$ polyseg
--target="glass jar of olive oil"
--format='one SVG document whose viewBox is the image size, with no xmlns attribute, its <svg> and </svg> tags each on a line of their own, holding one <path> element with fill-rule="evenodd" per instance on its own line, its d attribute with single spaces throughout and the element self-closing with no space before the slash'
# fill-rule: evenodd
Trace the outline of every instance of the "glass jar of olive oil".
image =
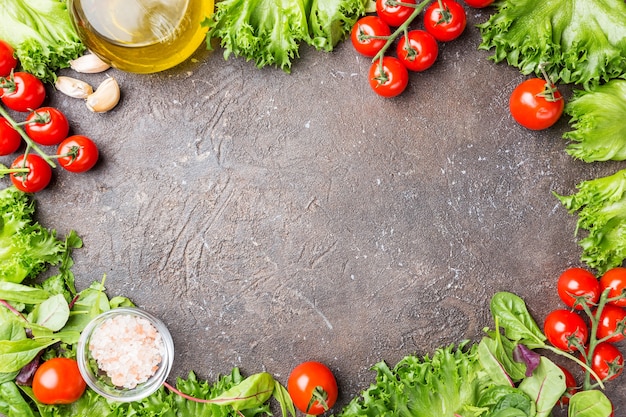
<svg viewBox="0 0 626 417">
<path fill-rule="evenodd" d="M 179 64 L 191 56 L 206 39 L 207 28 L 201 26 L 202 21 L 213 13 L 214 0 L 68 0 L 69 11 L 78 34 L 87 48 L 113 67 L 125 71 L 139 73 L 152 73 L 164 70 Z"/>
</svg>

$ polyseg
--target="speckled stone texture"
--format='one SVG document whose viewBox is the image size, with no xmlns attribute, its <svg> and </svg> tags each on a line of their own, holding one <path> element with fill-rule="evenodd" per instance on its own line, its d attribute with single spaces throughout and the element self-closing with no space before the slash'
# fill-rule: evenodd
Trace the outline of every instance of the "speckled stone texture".
<svg viewBox="0 0 626 417">
<path fill-rule="evenodd" d="M 117 108 L 106 114 L 91 114 L 81 101 L 50 91 L 49 103 L 66 111 L 74 132 L 91 136 L 101 148 L 101 160 L 94 170 L 79 176 L 56 169 L 53 185 L 36 196 L 39 221 L 63 234 L 73 229 L 84 239 L 84 248 L 76 251 L 74 271 L 79 289 L 105 277 L 109 295 L 128 295 L 137 305 L 160 317 L 171 329 L 177 352 L 170 380 L 194 370 L 201 378 L 212 379 L 239 366 L 245 375 L 267 370 L 285 385 L 291 368 L 305 359 L 325 362 L 336 374 L 341 389 L 337 410 L 375 380 L 371 366 L 382 359 L 393 365 L 406 354 L 431 354 L 436 348 L 467 339 L 479 341 L 485 326 L 493 326 L 488 303 L 494 292 L 504 290 L 523 296 L 538 323 L 559 303 L 555 285 L 559 274 L 569 266 L 580 266 L 581 250 L 574 235 L 576 216 L 569 214 L 551 193 L 572 194 L 580 181 L 608 175 L 620 168 L 618 163 L 585 164 L 566 155 L 562 134 L 569 129 L 567 117 L 547 131 L 533 132 L 517 126 L 508 113 L 508 95 L 525 77 L 514 68 L 489 61 L 490 51 L 479 51 L 480 35 L 475 25 L 486 20 L 488 11 L 468 10 L 468 26 L 461 39 L 441 45 L 438 62 L 425 73 L 411 73 L 409 89 L 395 100 L 376 97 L 366 81 L 370 60 L 358 55 L 347 41 L 330 54 L 303 47 L 290 75 L 274 68 L 257 69 L 253 63 L 200 49 L 191 61 L 166 72 L 143 76 L 110 70 L 122 87 L 122 100 Z M 626 383 L 608 382 L 606 392 L 615 403 L 617 416 L 626 414 Z M 61 72 L 98 85 L 105 74 L 78 75 L 66 69 Z"/>
</svg>

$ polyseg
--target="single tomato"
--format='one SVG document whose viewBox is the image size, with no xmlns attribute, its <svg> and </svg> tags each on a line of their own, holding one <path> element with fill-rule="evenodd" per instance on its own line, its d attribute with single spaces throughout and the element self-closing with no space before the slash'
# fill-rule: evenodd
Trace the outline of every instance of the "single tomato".
<svg viewBox="0 0 626 417">
<path fill-rule="evenodd" d="M 588 326 L 580 315 L 572 311 L 560 309 L 552 311 L 548 314 L 544 322 L 544 332 L 549 342 L 554 346 L 564 351 L 572 352 L 577 350 L 577 345 L 584 346 L 588 338 Z"/>
<path fill-rule="evenodd" d="M 422 30 L 411 30 L 399 39 L 397 46 L 397 55 L 401 62 L 406 66 L 408 70 L 415 71 L 423 71 L 431 67 L 436 61 L 438 54 L 438 45 L 436 40 L 429 32 Z"/>
<path fill-rule="evenodd" d="M 319 362 L 313 361 L 308 361 L 300 364 L 293 369 L 288 379 L 287 388 L 289 394 L 295 406 L 301 411 L 309 415 L 319 415 L 332 408 L 336 401 L 338 393 L 338 389 L 336 380 L 331 370 L 325 365 Z"/>
<path fill-rule="evenodd" d="M 40 402 L 44 404 L 69 404 L 78 400 L 82 395 L 86 388 L 86 384 L 81 375 L 76 361 L 72 359 L 59 357 L 48 360 L 42 363 L 34 374 L 32 386 L 34 396 Z"/>
<path fill-rule="evenodd" d="M 20 112 L 26 112 L 41 106 L 45 99 L 46 95 L 45 87 L 42 81 L 32 74 L 25 72 L 14 72 L 10 77 L 0 79 L 0 87 L 2 90 L 1 100 L 9 109 Z"/>
<path fill-rule="evenodd" d="M 99 152 L 95 143 L 88 137 L 81 135 L 72 135 L 63 140 L 59 146 L 57 152 L 57 160 L 62 167 L 68 171 L 76 173 L 85 172 L 94 167 L 99 157 Z"/>
<path fill-rule="evenodd" d="M 15 56 L 14 49 L 6 42 L 0 39 L 0 77 L 8 77 L 11 73 L 17 66 L 18 62 L 17 58 Z"/>
<path fill-rule="evenodd" d="M 602 339 L 607 338 L 606 341 L 613 343 L 623 340 L 626 336 L 626 310 L 621 307 L 609 304 L 606 304 L 601 311 L 598 323 L 597 332 L 597 338 Z"/>
<path fill-rule="evenodd" d="M 554 85 L 549 86 L 544 79 L 538 78 L 533 78 L 524 81 L 513 90 L 510 97 L 509 104 L 510 112 L 515 121 L 524 127 L 533 130 L 541 130 L 546 129 L 554 125 L 560 118 L 563 112 L 564 106 L 564 99 Z"/>
<path fill-rule="evenodd" d="M 12 154 L 18 150 L 21 144 L 21 136 L 18 131 L 13 128 L 9 121 L 2 117 L 0 117 L 0 156 L 4 156 Z"/>
<path fill-rule="evenodd" d="M 394 97 L 402 93 L 406 88 L 408 84 L 409 78 L 408 70 L 401 62 L 398 58 L 390 56 L 384 56 L 381 60 L 376 60 L 371 66 L 369 72 L 369 83 L 372 89 L 379 95 L 383 97 Z"/>
<path fill-rule="evenodd" d="M 605 272 L 600 279 L 600 288 L 603 293 L 605 290 L 609 290 L 608 297 L 611 298 L 615 298 L 622 297 L 611 301 L 608 303 L 622 307 L 626 307 L 626 268 L 622 267 L 615 267 Z"/>
<path fill-rule="evenodd" d="M 494 3 L 495 0 L 464 0 L 465 3 L 469 6 L 473 8 L 484 8 L 489 6 Z"/>
<path fill-rule="evenodd" d="M 356 51 L 365 56 L 369 57 L 373 57 L 383 48 L 391 34 L 391 30 L 387 24 L 379 16 L 369 15 L 358 20 L 353 27 L 351 33 L 351 41 Z"/>
<path fill-rule="evenodd" d="M 32 140 L 41 145 L 57 145 L 65 139 L 69 133 L 70 127 L 69 122 L 65 115 L 58 109 L 51 107 L 42 107 L 30 113 L 25 122 L 24 129 L 27 134 Z"/>
<path fill-rule="evenodd" d="M 12 172 L 10 175 L 11 180 L 15 187 L 24 192 L 31 193 L 35 193 L 40 191 L 47 187 L 50 182 L 52 175 L 52 168 L 43 158 L 36 154 L 28 153 L 25 158 L 21 155 L 15 159 L 10 168 L 11 169 L 22 169 L 26 171 L 22 172 Z"/>
<path fill-rule="evenodd" d="M 415 0 L 376 0 L 375 6 L 377 15 L 390 26 L 395 27 L 400 26 L 407 21 L 415 9 L 415 7 L 408 6 L 398 3 L 416 4 Z"/>
<path fill-rule="evenodd" d="M 598 376 L 602 381 L 615 379 L 623 372 L 624 360 L 623 355 L 619 349 L 609 342 L 602 342 L 597 345 L 592 355 L 591 364 L 591 368 Z"/>
<path fill-rule="evenodd" d="M 435 37 L 438 41 L 443 42 L 451 41 L 459 37 L 465 29 L 467 22 L 467 18 L 465 10 L 461 4 L 453 0 L 436 0 L 428 6 L 424 13 L 424 28 Z"/>
<path fill-rule="evenodd" d="M 591 307 L 596 304 L 600 296 L 600 284 L 597 278 L 589 271 L 583 268 L 573 267 L 564 271 L 559 277 L 557 284 L 557 291 L 560 298 L 568 307 L 572 307 L 578 310 L 583 310 L 583 302 Z"/>
</svg>

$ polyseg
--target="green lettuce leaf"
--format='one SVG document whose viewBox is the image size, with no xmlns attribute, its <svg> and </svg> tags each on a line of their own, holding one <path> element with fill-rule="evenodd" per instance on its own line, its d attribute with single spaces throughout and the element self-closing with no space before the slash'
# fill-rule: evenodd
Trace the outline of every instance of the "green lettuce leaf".
<svg viewBox="0 0 626 417">
<path fill-rule="evenodd" d="M 603 85 L 591 88 L 591 90 L 576 90 L 571 101 L 565 105 L 565 113 L 571 116 L 570 124 L 575 130 L 565 133 L 562 137 L 574 141 L 566 147 L 566 152 L 575 158 L 588 162 L 614 160 L 621 161 L 626 159 L 626 125 L 624 121 L 626 117 L 626 80 L 612 80 Z"/>
<path fill-rule="evenodd" d="M 578 212 L 576 235 L 580 229 L 588 231 L 587 236 L 579 240 L 579 245 L 584 249 L 580 259 L 591 267 L 597 269 L 600 275 L 612 268 L 621 265 L 626 256 L 626 169 L 609 176 L 581 182 L 577 187 L 578 191 L 573 195 L 563 196 L 553 193 L 570 213 Z"/>
<path fill-rule="evenodd" d="M 582 84 L 586 88 L 614 78 L 626 78 L 626 3 L 622 0 L 503 0 L 497 3 L 497 11 L 485 23 L 478 25 L 482 36 L 481 49 L 494 49 L 494 55 L 490 58 L 497 62 L 506 60 L 508 64 L 518 68 L 523 74 L 540 73 L 540 65 L 544 65 L 547 72 L 553 82 Z"/>
<path fill-rule="evenodd" d="M 377 373 L 376 382 L 347 405 L 338 416 L 342 417 L 363 416 L 410 416 L 431 417 L 454 416 L 472 417 L 481 413 L 476 409 L 480 396 L 493 384 L 482 368 L 478 359 L 477 344 L 464 351 L 464 345 L 456 347 L 450 346 L 436 350 L 432 358 L 427 356 L 421 358 L 411 355 L 404 357 L 392 370 L 382 361 L 373 366 Z"/>
<path fill-rule="evenodd" d="M 60 0 L 11 0 L 9 1 L 0 1 L 0 15 L 2 19 L 0 26 L 0 37 L 10 44 L 15 50 L 23 70 L 31 73 L 45 81 L 53 81 L 56 77 L 55 72 L 59 69 L 71 66 L 69 61 L 80 56 L 86 50 L 71 22 L 66 1 Z"/>
<path fill-rule="evenodd" d="M 351 29 L 355 21 L 365 13 L 365 0 L 224 0 L 217 3 L 215 13 L 203 21 L 202 25 L 208 28 L 207 37 L 207 49 L 213 50 L 212 40 L 219 37 L 225 60 L 232 55 L 242 57 L 249 61 L 253 60 L 258 67 L 275 66 L 286 72 L 290 72 L 293 59 L 299 57 L 299 48 L 302 43 L 308 43 L 320 50 L 330 51 Z"/>
</svg>

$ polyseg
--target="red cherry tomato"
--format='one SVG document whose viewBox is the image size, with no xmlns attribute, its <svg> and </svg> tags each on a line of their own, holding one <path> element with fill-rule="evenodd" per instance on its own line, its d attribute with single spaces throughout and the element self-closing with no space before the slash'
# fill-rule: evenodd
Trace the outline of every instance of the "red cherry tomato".
<svg viewBox="0 0 626 417">
<path fill-rule="evenodd" d="M 337 399 L 338 391 L 336 380 L 331 370 L 325 365 L 319 362 L 312 361 L 301 363 L 293 369 L 288 379 L 287 389 L 294 404 L 300 411 L 309 415 L 318 415 L 323 413 L 333 407 Z"/>
<path fill-rule="evenodd" d="M 401 62 L 411 71 L 423 71 L 431 67 L 436 61 L 438 54 L 438 45 L 436 39 L 428 32 L 421 30 L 411 30 L 404 36 L 399 39 L 397 46 L 397 55 Z"/>
<path fill-rule="evenodd" d="M 624 327 L 618 328 L 618 324 L 622 323 L 626 324 L 626 311 L 624 308 L 616 306 L 607 303 L 603 308 L 599 318 L 597 333 L 598 339 L 603 339 L 606 337 L 610 337 L 605 341 L 613 343 L 623 340 L 626 336 L 626 330 Z"/>
<path fill-rule="evenodd" d="M 435 37 L 438 41 L 443 42 L 451 41 L 459 37 L 463 32 L 466 26 L 467 20 L 465 10 L 461 4 L 453 0 L 436 0 L 424 11 L 424 28 Z"/>
<path fill-rule="evenodd" d="M 589 306 L 595 306 L 600 296 L 600 284 L 597 278 L 589 271 L 582 268 L 575 267 L 565 270 L 560 276 L 557 283 L 557 290 L 560 298 L 567 306 L 572 307 L 578 310 L 583 310 L 583 305 L 575 301 L 580 297 L 584 297 L 585 303 Z"/>
<path fill-rule="evenodd" d="M 379 95 L 383 97 L 394 97 L 402 93 L 407 88 L 409 77 L 408 71 L 398 58 L 390 56 L 385 56 L 380 60 L 376 60 L 371 66 L 369 72 L 369 82 L 372 89 Z"/>
<path fill-rule="evenodd" d="M 612 344 L 607 342 L 604 342 L 597 345 L 592 355 L 591 365 L 591 369 L 599 376 L 602 381 L 615 379 L 622 373 L 624 364 L 624 359 L 621 351 Z"/>
<path fill-rule="evenodd" d="M 86 388 L 86 384 L 81 375 L 76 361 L 68 358 L 53 358 L 42 363 L 34 374 L 32 386 L 34 396 L 40 402 L 44 404 L 69 404 L 78 400 L 82 395 Z"/>
<path fill-rule="evenodd" d="M 376 0 L 376 12 L 378 16 L 390 26 L 395 27 L 401 26 L 411 15 L 415 9 L 414 7 L 399 5 L 397 1 L 395 2 L 387 0 Z M 397 0 L 403 3 L 408 3 L 415 4 L 415 0 Z"/>
<path fill-rule="evenodd" d="M 622 267 L 615 267 L 605 272 L 600 279 L 600 288 L 602 292 L 609 289 L 608 298 L 615 298 L 623 295 L 623 298 L 609 302 L 611 304 L 622 307 L 626 307 L 626 268 Z"/>
<path fill-rule="evenodd" d="M 5 118 L 0 117 L 0 156 L 4 156 L 9 155 L 17 151 L 21 144 L 21 137 L 20 135 Z"/>
<path fill-rule="evenodd" d="M 6 42 L 0 39 L 0 77 L 8 77 L 13 70 L 17 67 L 18 61 L 14 53 L 14 49 Z"/>
<path fill-rule="evenodd" d="M 99 152 L 97 146 L 92 140 L 85 136 L 79 135 L 74 135 L 65 139 L 59 146 L 57 152 L 59 164 L 65 169 L 71 172 L 78 173 L 90 170 L 98 162 Z"/>
<path fill-rule="evenodd" d="M 16 72 L 10 77 L 0 79 L 0 88 L 2 88 L 2 93 L 1 100 L 7 107 L 15 111 L 22 112 L 26 112 L 41 106 L 46 96 L 45 86 L 41 80 L 32 74 L 24 72 Z"/>
<path fill-rule="evenodd" d="M 571 352 L 577 350 L 576 343 L 582 346 L 586 344 L 588 337 L 588 327 L 583 318 L 576 313 L 568 310 L 560 310 L 551 311 L 547 316 L 544 323 L 544 332 L 549 342 L 554 346 L 562 350 Z"/>
<path fill-rule="evenodd" d="M 559 401 L 559 405 L 565 405 L 569 404 L 570 397 L 574 395 L 578 390 L 578 386 L 574 377 L 571 372 L 567 369 L 559 365 L 557 365 L 563 372 L 565 376 L 566 391 Z"/>
<path fill-rule="evenodd" d="M 391 30 L 387 24 L 379 16 L 369 15 L 358 20 L 353 27 L 351 33 L 351 40 L 355 49 L 364 56 L 373 57 L 383 48 L 387 41 L 384 37 L 389 37 L 391 34 Z"/>
<path fill-rule="evenodd" d="M 560 118 L 563 112 L 564 106 L 564 100 L 558 90 L 553 91 L 553 98 L 546 88 L 547 84 L 545 80 L 540 78 L 532 78 L 523 82 L 514 89 L 510 97 L 509 105 L 511 114 L 516 121 L 521 125 L 532 130 L 541 130 L 546 129 L 554 125 Z"/>
<path fill-rule="evenodd" d="M 26 119 L 24 129 L 28 136 L 37 143 L 43 145 L 57 145 L 67 137 L 70 128 L 68 120 L 64 114 L 58 109 L 51 107 L 42 107 L 32 112 Z"/>
<path fill-rule="evenodd" d="M 473 8 L 484 8 L 494 3 L 495 0 L 464 0 L 465 3 L 469 6 Z"/>
<path fill-rule="evenodd" d="M 10 176 L 15 187 L 24 192 L 31 193 L 36 193 L 46 188 L 50 181 L 52 176 L 52 168 L 45 160 L 38 155 L 30 153 L 25 157 L 21 154 L 12 164 L 10 169 L 27 169 L 27 172 L 13 172 Z"/>
</svg>

